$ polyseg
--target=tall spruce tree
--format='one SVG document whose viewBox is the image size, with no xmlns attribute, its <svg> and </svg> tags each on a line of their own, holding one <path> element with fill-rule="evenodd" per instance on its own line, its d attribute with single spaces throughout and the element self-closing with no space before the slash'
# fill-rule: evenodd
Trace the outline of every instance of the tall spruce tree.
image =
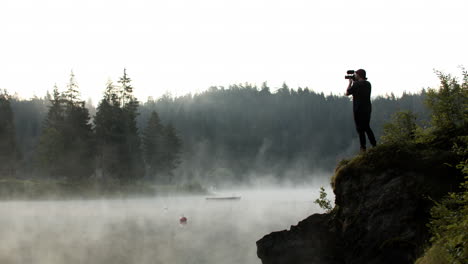
<svg viewBox="0 0 468 264">
<path fill-rule="evenodd" d="M 96 115 L 94 119 L 97 145 L 97 158 L 98 174 L 105 179 L 114 178 L 119 179 L 123 177 L 121 167 L 125 161 L 122 157 L 122 153 L 125 149 L 125 140 L 124 125 L 118 91 L 117 89 L 111 81 L 109 81 L 106 88 L 103 98 L 99 104 L 97 110 Z"/>
<path fill-rule="evenodd" d="M 44 122 L 42 133 L 40 139 L 37 153 L 40 166 L 45 175 L 60 179 L 66 179 L 72 181 L 77 181 L 89 178 L 92 174 L 94 170 L 94 137 L 89 114 L 84 102 L 79 98 L 78 86 L 75 80 L 73 72 L 71 72 L 70 82 L 67 86 L 67 90 L 62 94 L 59 93 L 57 86 L 54 87 L 53 95 L 47 116 Z"/>
<path fill-rule="evenodd" d="M 113 178 L 124 184 L 134 182 L 140 179 L 144 176 L 144 168 L 136 119 L 138 115 L 138 110 L 139 104 L 137 100 L 133 95 L 133 88 L 131 85 L 131 81 L 124 68 L 124 75 L 120 78 L 118 82 L 121 86 L 115 86 L 110 82 L 108 83 L 105 94 L 98 107 L 95 120 L 96 132 L 98 143 L 98 163 L 100 174 L 107 178 Z"/>
<path fill-rule="evenodd" d="M 176 130 L 170 122 L 164 129 L 163 140 L 164 138 L 163 145 L 163 155 L 165 162 L 165 167 L 163 171 L 167 178 L 167 181 L 172 181 L 173 177 L 173 172 L 179 165 L 181 161 L 180 157 L 181 151 L 182 143 L 180 139 L 177 134 Z"/>
<path fill-rule="evenodd" d="M 173 179 L 173 170 L 180 164 L 181 142 L 180 138 L 177 135 L 175 128 L 170 123 L 166 126 L 163 125 L 156 111 L 152 111 L 145 128 L 143 132 L 143 152 L 146 165 L 146 170 L 148 178 L 160 183 L 171 183 Z"/>
<path fill-rule="evenodd" d="M 125 123 L 125 134 L 127 153 L 127 176 L 121 180 L 132 181 L 140 179 L 144 176 L 144 164 L 141 151 L 141 143 L 137 125 L 137 120 L 139 104 L 138 100 L 133 96 L 133 88 L 131 85 L 131 79 L 127 76 L 126 69 L 124 69 L 124 73 L 118 82 L 121 84 L 122 98 L 121 100 L 123 108 L 123 119 Z"/>
<path fill-rule="evenodd" d="M 75 103 L 79 103 L 81 102 L 80 97 L 79 87 L 75 79 L 75 75 L 74 75 L 73 71 L 71 71 L 70 76 L 69 83 L 67 84 L 67 88 L 63 95 L 64 99 L 68 101 L 69 102 Z"/>
<path fill-rule="evenodd" d="M 37 158 L 39 162 L 39 167 L 45 175 L 55 178 L 65 175 L 65 172 L 62 164 L 66 162 L 63 158 L 63 154 L 65 151 L 65 142 L 66 140 L 64 132 L 65 113 L 64 108 L 62 95 L 58 92 L 58 88 L 55 84 L 51 99 L 49 109 L 45 120 L 44 121 L 37 151 Z"/>
<path fill-rule="evenodd" d="M 0 177 L 11 177 L 15 175 L 16 170 L 16 166 L 18 155 L 18 149 L 16 143 L 15 131 L 15 127 L 13 119 L 13 114 L 12 109 L 10 103 L 10 97 L 5 89 L 4 92 L 0 91 L 0 165 Z"/>
<path fill-rule="evenodd" d="M 152 111 L 151 115 L 143 132 L 142 144 L 145 163 L 146 165 L 146 171 L 147 177 L 153 180 L 158 180 L 158 176 L 160 175 L 164 168 L 163 151 L 163 147 L 164 127 L 161 123 L 159 116 L 156 111 Z"/>
<path fill-rule="evenodd" d="M 90 120 L 89 110 L 85 106 L 85 101 L 81 100 L 78 85 L 75 80 L 75 76 L 73 72 L 71 72 L 70 81 L 64 94 L 65 112 L 65 121 L 64 132 L 67 138 L 65 154 L 68 160 L 67 164 L 67 176 L 76 180 L 88 178 L 93 174 L 94 170 L 95 146 L 95 141 L 94 134 Z"/>
</svg>

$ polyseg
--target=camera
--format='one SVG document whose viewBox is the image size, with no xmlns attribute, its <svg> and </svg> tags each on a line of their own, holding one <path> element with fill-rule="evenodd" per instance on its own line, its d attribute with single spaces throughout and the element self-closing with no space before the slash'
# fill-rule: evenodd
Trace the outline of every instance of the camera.
<svg viewBox="0 0 468 264">
<path fill-rule="evenodd" d="M 354 73 L 356 72 L 353 70 L 348 70 L 346 76 L 345 74 L 345 79 L 350 79 L 354 81 L 356 80 L 355 77 Z"/>
</svg>

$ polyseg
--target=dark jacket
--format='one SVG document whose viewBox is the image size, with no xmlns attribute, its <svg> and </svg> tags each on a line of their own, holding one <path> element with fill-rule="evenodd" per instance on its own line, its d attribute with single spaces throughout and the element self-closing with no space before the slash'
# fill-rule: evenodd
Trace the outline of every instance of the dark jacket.
<svg viewBox="0 0 468 264">
<path fill-rule="evenodd" d="M 370 98 L 371 92 L 371 85 L 369 81 L 364 80 L 362 81 L 354 81 L 352 85 L 347 91 L 347 93 L 353 96 L 353 109 L 354 113 L 371 112 L 371 102 Z"/>
</svg>

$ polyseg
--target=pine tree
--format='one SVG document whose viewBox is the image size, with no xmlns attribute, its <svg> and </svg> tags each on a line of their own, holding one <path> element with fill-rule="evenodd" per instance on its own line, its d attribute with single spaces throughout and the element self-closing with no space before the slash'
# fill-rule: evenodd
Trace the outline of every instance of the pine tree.
<svg viewBox="0 0 468 264">
<path fill-rule="evenodd" d="M 80 100 L 78 86 L 75 81 L 73 72 L 72 71 L 67 91 L 61 95 L 55 85 L 53 95 L 47 116 L 44 125 L 38 148 L 38 156 L 42 170 L 46 174 L 55 178 L 61 178 L 73 181 L 81 180 L 89 178 L 92 174 L 94 170 L 94 137 L 88 110 L 85 106 L 85 102 Z"/>
<path fill-rule="evenodd" d="M 286 83 L 284 82 L 283 82 L 282 86 L 279 90 L 278 88 L 277 94 L 281 96 L 289 96 L 291 94 L 290 89 Z"/>
<path fill-rule="evenodd" d="M 74 74 L 71 70 L 69 82 L 67 85 L 67 89 L 64 93 L 64 99 L 74 104 L 76 103 L 80 103 L 80 97 L 79 88 L 77 83 L 75 79 L 75 75 Z"/>
<path fill-rule="evenodd" d="M 50 105 L 46 120 L 45 121 L 45 126 L 58 127 L 63 125 L 64 119 L 64 99 L 63 97 L 58 90 L 57 84 L 56 86 L 55 84 L 53 91 L 53 93 L 50 99 Z"/>
<path fill-rule="evenodd" d="M 121 167 L 125 161 L 122 157 L 122 152 L 124 152 L 125 139 L 123 115 L 120 107 L 120 103 L 118 91 L 111 81 L 109 81 L 106 87 L 103 99 L 99 103 L 94 121 L 96 134 L 97 146 L 98 174 L 105 179 L 114 178 L 119 179 L 123 177 Z"/>
<path fill-rule="evenodd" d="M 166 180 L 171 181 L 173 177 L 173 172 L 179 165 L 181 161 L 180 158 L 182 144 L 180 139 L 177 135 L 176 131 L 173 125 L 170 123 L 164 128 L 164 138 L 163 145 L 165 165 L 165 175 L 170 178 Z"/>
<path fill-rule="evenodd" d="M 127 170 L 128 175 L 125 178 L 126 181 L 135 181 L 144 176 L 144 163 L 142 158 L 140 138 L 137 125 L 137 120 L 139 104 L 138 100 L 133 96 L 133 88 L 131 85 L 131 79 L 127 76 L 126 69 L 124 69 L 124 75 L 120 78 L 119 82 L 121 85 L 122 96 L 121 100 L 123 108 L 123 119 L 125 123 L 125 133 L 127 152 L 128 157 L 127 162 L 128 165 Z"/>
<path fill-rule="evenodd" d="M 114 106 L 120 108 L 121 104 L 119 98 L 119 87 L 115 86 L 111 80 L 109 80 L 106 86 L 106 88 L 103 99 Z"/>
<path fill-rule="evenodd" d="M 67 139 L 66 146 L 66 156 L 68 160 L 66 164 L 67 176 L 75 180 L 79 180 L 88 178 L 93 174 L 94 170 L 95 140 L 90 118 L 89 111 L 85 106 L 85 102 L 81 101 L 79 97 L 74 97 L 66 101 L 65 112 L 65 122 L 64 133 Z"/>
<path fill-rule="evenodd" d="M 157 175 L 161 173 L 164 168 L 163 151 L 163 147 L 164 126 L 162 125 L 158 115 L 156 111 L 152 111 L 151 115 L 143 132 L 143 138 L 142 143 L 144 158 L 146 165 L 146 172 L 149 178 L 157 181 Z"/>
<path fill-rule="evenodd" d="M 124 106 L 135 99 L 133 95 L 133 88 L 130 83 L 131 83 L 131 79 L 127 76 L 126 69 L 124 69 L 124 73 L 122 77 L 119 79 L 118 83 L 122 84 L 119 90 L 120 95 L 119 96 L 121 105 Z"/>
<path fill-rule="evenodd" d="M 170 183 L 173 178 L 173 171 L 180 163 L 181 141 L 177 135 L 176 131 L 172 124 L 165 126 L 161 123 L 159 116 L 156 111 L 152 111 L 149 119 L 143 133 L 143 150 L 146 166 L 148 178 L 152 179 L 160 183 Z"/>
<path fill-rule="evenodd" d="M 16 144 L 15 127 L 13 119 L 13 114 L 10 103 L 10 98 L 8 94 L 5 89 L 5 91 L 0 91 L 0 165 L 0 177 L 11 177 L 15 175 L 18 152 L 17 146 Z"/>
<path fill-rule="evenodd" d="M 125 105 L 123 109 L 123 119 L 125 122 L 125 131 L 126 145 L 129 157 L 128 158 L 128 170 L 129 176 L 128 180 L 133 181 L 137 180 L 144 176 L 144 164 L 141 151 L 141 143 L 137 125 L 138 108 L 139 104 L 137 100 L 133 96 L 129 100 Z"/>
<path fill-rule="evenodd" d="M 267 82 L 263 82 L 261 87 L 260 94 L 264 96 L 270 95 L 271 94 L 270 89 L 267 84 Z"/>
<path fill-rule="evenodd" d="M 98 107 L 95 120 L 96 131 L 98 146 L 98 165 L 101 173 L 104 177 L 117 179 L 122 184 L 134 182 L 140 179 L 144 174 L 144 165 L 141 152 L 140 143 L 136 119 L 137 119 L 139 103 L 133 95 L 133 88 L 130 84 L 131 80 L 124 69 L 124 74 L 118 82 L 121 86 L 114 86 L 110 81 L 107 86 L 105 94 Z"/>
<path fill-rule="evenodd" d="M 39 162 L 39 166 L 44 174 L 56 178 L 65 174 L 62 164 L 66 162 L 63 158 L 63 154 L 65 151 L 65 140 L 66 142 L 64 131 L 65 114 L 62 95 L 60 94 L 56 85 L 55 85 L 51 99 L 48 113 L 44 122 L 37 152 L 37 157 Z"/>
</svg>

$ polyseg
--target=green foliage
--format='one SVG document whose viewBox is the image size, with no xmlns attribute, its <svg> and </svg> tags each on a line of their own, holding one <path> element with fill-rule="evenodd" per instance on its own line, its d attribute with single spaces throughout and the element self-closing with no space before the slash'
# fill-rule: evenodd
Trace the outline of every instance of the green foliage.
<svg viewBox="0 0 468 264">
<path fill-rule="evenodd" d="M 141 150 L 140 141 L 136 119 L 138 115 L 138 110 L 139 104 L 133 94 L 133 88 L 130 84 L 131 80 L 124 69 L 124 75 L 119 79 L 120 86 L 115 86 L 110 81 L 107 85 L 104 96 L 97 109 L 95 120 L 96 139 L 98 152 L 97 156 L 98 164 L 98 176 L 106 178 L 115 178 L 121 183 L 127 184 L 138 181 L 144 176 L 144 167 Z"/>
<path fill-rule="evenodd" d="M 20 154 L 18 158 L 17 175 L 31 175 L 36 165 L 34 161 L 36 156 L 36 149 L 41 131 L 43 126 L 43 122 L 47 114 L 49 101 L 47 98 L 42 98 L 34 97 L 28 100 L 20 100 L 14 97 L 11 97 L 10 102 L 14 116 L 15 134 L 17 147 Z M 11 153 L 8 154 L 11 158 Z"/>
<path fill-rule="evenodd" d="M 170 183 L 172 179 L 172 171 L 179 165 L 180 159 L 181 140 L 178 137 L 174 127 L 170 124 L 163 126 L 156 111 L 153 111 L 149 119 L 146 127 L 143 133 L 143 150 L 148 177 L 161 183 Z"/>
<path fill-rule="evenodd" d="M 128 76 L 126 72 L 126 69 L 124 69 L 124 73 L 122 77 L 119 79 L 118 83 L 122 84 L 121 85 L 119 92 L 118 98 L 120 99 L 120 105 L 124 106 L 128 105 L 132 105 L 132 102 L 136 102 L 135 98 L 133 94 L 133 88 L 131 84 L 131 80 Z"/>
<path fill-rule="evenodd" d="M 72 70 L 71 72 L 69 82 L 67 85 L 67 89 L 66 90 L 63 94 L 63 98 L 68 102 L 74 104 L 79 104 L 83 102 L 80 99 L 80 94 L 78 85 L 75 79 L 75 76 Z"/>
<path fill-rule="evenodd" d="M 463 81 L 460 83 L 458 79 L 449 74 L 445 74 L 439 71 L 435 72 L 438 76 L 440 81 L 440 87 L 437 89 L 429 89 L 427 93 L 427 98 L 426 103 L 432 112 L 431 118 L 431 122 L 433 126 L 434 133 L 437 137 L 438 141 L 437 143 L 445 147 L 451 147 L 457 140 L 457 136 L 465 134 L 468 129 L 468 74 L 466 70 L 462 68 Z"/>
<path fill-rule="evenodd" d="M 142 144 L 144 157 L 146 165 L 147 170 L 146 172 L 150 178 L 157 179 L 156 175 L 162 171 L 164 162 L 163 158 L 163 140 L 164 126 L 162 125 L 158 115 L 156 111 L 153 111 L 147 123 L 147 125 L 143 132 Z"/>
<path fill-rule="evenodd" d="M 453 156 L 452 160 L 463 160 L 458 166 L 464 174 L 468 175 L 468 162 L 467 158 L 468 150 L 468 99 L 468 76 L 466 70 L 462 69 L 463 80 L 461 84 L 453 75 L 436 72 L 441 86 L 437 89 L 428 89 L 426 103 L 431 111 L 431 127 L 423 129 L 416 126 L 416 117 L 409 112 L 401 112 L 394 115 L 392 123 L 385 125 L 385 132 L 381 142 L 388 144 L 380 147 L 385 149 L 395 147 L 395 154 L 398 151 L 409 150 L 414 146 L 421 148 L 429 147 L 435 150 L 451 152 Z M 425 255 L 416 262 L 420 264 L 444 263 L 459 264 L 468 262 L 468 176 L 465 176 L 465 182 L 461 183 L 462 191 L 450 193 L 433 207 L 431 211 L 432 219 L 429 225 L 433 237 L 431 239 L 432 245 Z M 412 150 L 413 156 L 404 158 L 414 161 L 428 159 L 414 154 L 422 152 L 418 150 Z M 365 155 L 352 161 L 355 162 L 373 155 Z M 441 162 L 432 162 L 431 168 L 437 166 Z M 401 169 L 401 166 L 396 166 Z"/>
<path fill-rule="evenodd" d="M 410 142 L 414 140 L 417 128 L 416 121 L 417 117 L 410 111 L 402 111 L 395 113 L 392 117 L 392 122 L 388 123 L 384 125 L 384 133 L 381 139 L 382 143 L 399 143 Z"/>
<path fill-rule="evenodd" d="M 431 242 L 431 246 L 420 259 L 417 260 L 417 264 L 437 264 L 442 263 L 459 264 L 468 262 L 468 158 L 468 136 L 455 134 L 456 141 L 451 151 L 463 160 L 456 166 L 465 176 L 465 181 L 460 184 L 460 191 L 450 193 L 443 199 L 434 206 L 431 210 L 432 219 L 428 225 L 432 234 Z"/>
<path fill-rule="evenodd" d="M 461 85 L 457 79 L 449 74 L 445 74 L 438 71 L 436 72 L 440 81 L 440 86 L 438 90 L 434 89 L 429 89 L 427 93 L 427 100 L 426 102 L 432 111 L 432 122 L 433 126 L 441 130 L 450 130 L 465 126 L 467 121 L 468 85 L 468 78 L 466 70 L 462 70 L 463 78 Z"/>
<path fill-rule="evenodd" d="M 390 123 L 384 124 L 384 133 L 381 139 L 382 143 L 387 144 L 401 144 L 414 143 L 431 144 L 439 148 L 450 149 L 453 145 L 463 142 L 463 137 L 468 129 L 468 76 L 466 70 L 462 69 L 463 81 L 460 83 L 454 76 L 437 71 L 436 73 L 440 81 L 440 88 L 427 90 L 425 103 L 431 111 L 430 121 L 432 126 L 424 128 L 420 127 L 416 124 L 417 120 L 417 116 L 408 110 L 398 112 L 393 115 Z"/>
<path fill-rule="evenodd" d="M 109 81 L 105 92 L 104 97 L 98 105 L 96 115 L 94 119 L 97 148 L 97 166 L 98 176 L 107 179 L 113 177 L 120 178 L 120 162 L 123 162 L 123 158 L 120 158 L 121 154 L 122 145 L 124 141 L 124 129 L 122 121 L 122 111 L 120 108 L 120 103 L 114 88 L 113 84 Z"/>
<path fill-rule="evenodd" d="M 120 83 L 122 112 L 123 116 L 125 141 L 125 161 L 126 166 L 124 171 L 126 175 L 120 180 L 125 181 L 136 181 L 143 178 L 145 169 L 141 149 L 141 142 L 137 125 L 137 120 L 139 103 L 133 94 L 133 88 L 131 85 L 131 79 L 127 76 L 126 69 L 124 69 L 124 73 L 118 82 Z"/>
<path fill-rule="evenodd" d="M 66 136 L 64 133 L 64 121 L 65 123 L 63 100 L 56 86 L 55 85 L 53 92 L 53 96 L 50 100 L 51 105 L 49 106 L 49 110 L 43 124 L 42 132 L 40 137 L 36 155 L 39 162 L 39 166 L 43 173 L 53 177 L 57 177 L 65 173 L 61 167 L 66 161 L 62 159 L 63 155 L 62 154 L 66 151 L 65 146 Z"/>
<path fill-rule="evenodd" d="M 429 225 L 432 235 L 431 242 L 433 243 L 432 247 L 442 252 L 446 263 L 457 264 L 468 263 L 468 159 L 456 166 L 465 174 L 465 181 L 461 185 L 462 191 L 450 193 L 440 202 L 435 205 L 431 210 L 432 219 Z M 430 251 L 425 255 L 430 255 Z M 429 263 L 437 263 L 435 262 L 426 262 Z M 422 258 L 430 258 L 425 256 Z"/>
<path fill-rule="evenodd" d="M 16 136 L 15 125 L 13 120 L 13 114 L 10 102 L 10 97 L 6 91 L 0 91 L 0 165 L 0 177 L 10 177 L 15 175 L 17 161 L 18 155 L 18 149 L 16 143 Z"/>
<path fill-rule="evenodd" d="M 327 194 L 325 191 L 324 187 L 322 186 L 320 189 L 320 197 L 313 202 L 317 204 L 320 206 L 320 207 L 328 213 L 333 209 L 331 202 L 328 198 L 327 200 Z"/>
<path fill-rule="evenodd" d="M 181 161 L 180 156 L 182 145 L 181 139 L 179 138 L 175 129 L 173 125 L 170 123 L 164 128 L 163 139 L 164 139 L 163 144 L 163 151 L 165 159 L 165 171 L 166 175 L 172 176 L 172 173 L 175 168 L 177 168 Z"/>
<path fill-rule="evenodd" d="M 84 102 L 79 99 L 78 87 L 74 79 L 74 75 L 72 71 L 68 89 L 65 93 L 61 94 L 56 86 L 54 87 L 53 96 L 50 100 L 50 106 L 43 127 L 37 150 L 37 158 L 41 170 L 46 176 L 50 176 L 56 179 L 62 178 L 74 181 L 82 180 L 91 177 L 94 171 L 94 134 L 90 122 L 90 118 L 88 110 L 85 106 Z"/>
<path fill-rule="evenodd" d="M 55 127 L 43 127 L 42 134 L 40 139 L 37 153 L 40 166 L 44 173 L 55 178 L 56 177 L 64 175 L 66 173 L 61 165 L 67 161 L 63 159 L 63 154 L 66 150 L 65 149 L 65 142 L 66 140 L 62 132 Z"/>
</svg>

